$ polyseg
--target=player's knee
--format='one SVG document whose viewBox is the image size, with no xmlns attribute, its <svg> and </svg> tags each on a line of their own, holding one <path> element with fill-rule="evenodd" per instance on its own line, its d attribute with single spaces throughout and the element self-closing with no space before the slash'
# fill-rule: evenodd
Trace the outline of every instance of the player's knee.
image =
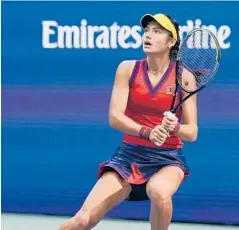
<svg viewBox="0 0 239 230">
<path fill-rule="evenodd" d="M 147 185 L 146 191 L 148 196 L 151 201 L 162 204 L 169 202 L 171 199 L 171 195 L 166 191 L 164 191 L 164 190 L 154 186 L 150 185 L 148 187 Z"/>
</svg>

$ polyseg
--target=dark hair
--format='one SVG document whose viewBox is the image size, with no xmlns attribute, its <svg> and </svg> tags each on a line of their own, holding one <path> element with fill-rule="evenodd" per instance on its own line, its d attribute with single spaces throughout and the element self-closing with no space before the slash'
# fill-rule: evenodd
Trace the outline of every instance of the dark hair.
<svg viewBox="0 0 239 230">
<path fill-rule="evenodd" d="M 166 14 L 165 14 L 173 24 L 176 30 L 177 34 L 177 38 L 178 38 L 174 46 L 171 48 L 170 53 L 170 59 L 171 59 L 175 60 L 177 56 L 179 49 L 180 43 L 181 41 L 179 35 L 179 24 L 170 16 Z M 170 31 L 171 37 L 173 37 L 172 33 Z"/>
</svg>

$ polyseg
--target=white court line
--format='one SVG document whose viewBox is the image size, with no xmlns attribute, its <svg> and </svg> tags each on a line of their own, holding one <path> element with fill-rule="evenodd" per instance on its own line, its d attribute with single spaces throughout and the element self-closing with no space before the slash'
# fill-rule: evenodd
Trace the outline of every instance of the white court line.
<svg viewBox="0 0 239 230">
<path fill-rule="evenodd" d="M 39 215 L 30 215 L 14 214 L 10 214 L 2 213 L 2 230 L 57 230 L 62 223 L 68 218 L 66 217 L 49 216 Z M 145 221 L 139 221 L 117 220 L 113 220 L 105 219 L 100 222 L 93 230 L 150 230 L 149 222 Z M 220 226 L 213 225 L 191 224 L 178 223 L 174 223 L 170 226 L 169 230 L 239 230 L 239 226 L 232 226 L 218 225 Z"/>
<path fill-rule="evenodd" d="M 147 2 L 149 1 L 141 0 L 107 0 L 69 0 L 71 1 L 63 0 L 0 0 L 3 2 L 14 2 L 12 1 L 21 2 L 43 2 L 47 1 L 58 2 L 86 2 L 90 1 L 107 2 L 126 2 L 130 1 L 137 2 Z M 238 2 L 239 0 L 232 0 L 228 1 L 222 0 L 183 0 L 185 1 L 179 0 L 166 0 L 168 1 L 162 0 L 150 0 L 150 2 L 169 2 L 167 1 L 174 2 Z"/>
</svg>

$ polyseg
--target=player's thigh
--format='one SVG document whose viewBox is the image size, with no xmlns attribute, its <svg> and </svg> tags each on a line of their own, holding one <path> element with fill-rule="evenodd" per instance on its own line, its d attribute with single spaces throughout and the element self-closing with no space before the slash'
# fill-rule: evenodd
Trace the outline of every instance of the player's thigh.
<svg viewBox="0 0 239 230">
<path fill-rule="evenodd" d="M 93 213 L 97 212 L 97 215 L 103 216 L 107 211 L 128 197 L 128 196 L 131 191 L 131 187 L 128 182 L 124 181 L 116 172 L 112 171 L 108 172 L 105 172 L 99 179 L 89 194 L 84 203 L 81 209 L 83 211 L 90 211 Z"/>
</svg>

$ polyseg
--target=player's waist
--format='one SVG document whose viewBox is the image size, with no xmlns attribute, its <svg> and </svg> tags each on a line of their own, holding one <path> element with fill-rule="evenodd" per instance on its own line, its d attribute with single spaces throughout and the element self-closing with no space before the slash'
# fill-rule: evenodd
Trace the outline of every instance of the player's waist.
<svg viewBox="0 0 239 230">
<path fill-rule="evenodd" d="M 127 143 L 140 145 L 144 146 L 153 147 L 159 147 L 159 146 L 158 146 L 149 140 L 144 139 L 139 137 L 126 134 L 125 134 L 123 138 L 123 142 Z M 161 148 L 182 148 L 183 146 L 183 144 L 180 139 L 176 136 L 172 136 L 168 138 L 167 138 L 164 144 L 160 146 L 160 149 Z"/>
</svg>

